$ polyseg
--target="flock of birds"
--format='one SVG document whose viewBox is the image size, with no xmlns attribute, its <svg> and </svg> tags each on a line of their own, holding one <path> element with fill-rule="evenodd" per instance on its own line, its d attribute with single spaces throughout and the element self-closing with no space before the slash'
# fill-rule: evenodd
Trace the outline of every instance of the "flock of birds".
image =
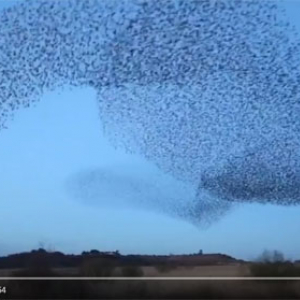
<svg viewBox="0 0 300 300">
<path fill-rule="evenodd" d="M 252 202 L 292 205 L 300 203 L 300 159 L 299 155 L 300 129 L 300 72 L 299 40 L 296 32 L 286 21 L 278 5 L 274 1 L 198 0 L 163 0 L 159 1 L 143 0 L 27 0 L 0 11 L 0 129 L 5 128 L 7 121 L 17 110 L 31 105 L 40 99 L 44 92 L 68 85 L 77 86 L 89 86 L 96 89 L 99 112 L 104 131 L 114 145 L 141 155 L 178 180 L 195 185 L 195 199 L 184 211 L 185 219 L 202 220 L 208 217 L 213 219 L 227 211 L 233 203 Z"/>
</svg>

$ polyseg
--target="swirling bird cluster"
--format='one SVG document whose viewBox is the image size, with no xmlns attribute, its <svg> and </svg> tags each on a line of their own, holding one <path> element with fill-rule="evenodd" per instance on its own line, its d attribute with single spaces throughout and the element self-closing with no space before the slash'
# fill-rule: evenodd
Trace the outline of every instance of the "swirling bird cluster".
<svg viewBox="0 0 300 300">
<path fill-rule="evenodd" d="M 289 205 L 300 203 L 300 159 L 299 155 L 300 129 L 300 69 L 299 44 L 296 31 L 286 21 L 278 5 L 274 1 L 198 0 L 165 0 L 161 1 L 139 0 L 69 0 L 61 1 L 28 0 L 0 11 L 0 127 L 4 128 L 7 120 L 17 109 L 29 106 L 40 99 L 43 92 L 67 85 L 78 86 L 90 86 L 96 89 L 102 128 L 113 144 L 140 154 L 177 179 L 195 185 L 197 190 L 193 205 L 185 210 L 186 217 L 196 220 L 209 215 L 213 217 L 226 210 L 233 202 L 256 202 Z"/>
</svg>

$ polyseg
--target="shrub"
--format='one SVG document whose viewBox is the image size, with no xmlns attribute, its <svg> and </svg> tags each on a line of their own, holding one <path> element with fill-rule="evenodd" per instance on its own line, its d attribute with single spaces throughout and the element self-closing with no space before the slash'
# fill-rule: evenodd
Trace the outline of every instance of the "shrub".
<svg viewBox="0 0 300 300">
<path fill-rule="evenodd" d="M 82 265 L 80 269 L 80 275 L 90 277 L 108 277 L 113 275 L 116 266 L 115 262 L 108 259 L 102 258 L 95 258 L 93 259 L 89 259 L 85 261 Z"/>
<path fill-rule="evenodd" d="M 177 266 L 173 264 L 169 264 L 165 263 L 164 264 L 160 264 L 155 266 L 156 270 L 161 273 L 166 273 L 171 271 L 177 268 Z"/>
<path fill-rule="evenodd" d="M 141 267 L 137 266 L 124 266 L 121 271 L 123 276 L 126 277 L 140 277 L 144 275 L 144 273 Z"/>
<path fill-rule="evenodd" d="M 250 267 L 250 271 L 252 275 L 252 276 L 263 277 L 290 277 L 299 276 L 300 274 L 300 268 L 294 265 L 293 263 L 289 262 L 268 262 L 264 263 L 260 262 L 262 263 L 253 263 Z"/>
<path fill-rule="evenodd" d="M 285 260 L 283 254 L 277 251 L 269 252 L 271 251 L 264 251 L 262 255 L 259 257 L 257 262 L 253 263 L 250 267 L 250 271 L 252 276 L 263 277 L 292 277 L 300 275 L 300 268 L 289 261 Z"/>
</svg>

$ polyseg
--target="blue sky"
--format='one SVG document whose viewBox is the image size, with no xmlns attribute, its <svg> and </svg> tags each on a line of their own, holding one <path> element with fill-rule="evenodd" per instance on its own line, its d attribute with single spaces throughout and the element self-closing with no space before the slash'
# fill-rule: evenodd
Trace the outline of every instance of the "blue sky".
<svg viewBox="0 0 300 300">
<path fill-rule="evenodd" d="M 163 196 L 170 199 L 176 198 L 173 192 L 165 189 L 167 182 L 174 185 L 176 194 L 184 193 L 190 195 L 192 187 L 184 186 L 179 182 L 162 174 L 154 165 L 140 157 L 126 153 L 120 149 L 113 148 L 101 131 L 101 121 L 98 117 L 95 91 L 89 88 L 78 88 L 71 90 L 58 91 L 46 93 L 34 108 L 17 111 L 14 121 L 9 123 L 9 129 L 0 132 L 0 255 L 37 248 L 42 242 L 46 247 L 67 252 L 76 253 L 93 248 L 104 250 L 118 250 L 122 253 L 145 253 L 149 254 L 194 253 L 202 249 L 206 252 L 221 252 L 240 258 L 253 259 L 266 249 L 276 249 L 282 251 L 289 258 L 300 258 L 300 240 L 295 239 L 300 227 L 300 207 L 286 207 L 252 204 L 236 207 L 226 216 L 206 229 L 197 228 L 186 221 L 175 218 L 149 208 L 137 207 L 128 194 L 136 192 L 125 185 L 120 192 L 113 190 L 116 186 L 106 185 L 100 200 L 96 196 L 84 198 L 76 197 L 66 188 L 66 184 L 73 175 L 84 170 L 95 169 L 106 170 L 121 177 L 128 176 L 139 183 L 142 178 L 154 183 L 154 178 L 158 178 L 156 185 L 162 190 L 166 190 Z M 284 2 L 290 20 L 300 32 L 300 22 L 296 19 L 300 11 L 300 3 L 295 1 Z M 140 195 L 148 197 L 150 192 L 145 186 Z M 12 3 L 0 2 L 0 8 Z M 122 193 L 128 195 L 121 198 Z"/>
</svg>

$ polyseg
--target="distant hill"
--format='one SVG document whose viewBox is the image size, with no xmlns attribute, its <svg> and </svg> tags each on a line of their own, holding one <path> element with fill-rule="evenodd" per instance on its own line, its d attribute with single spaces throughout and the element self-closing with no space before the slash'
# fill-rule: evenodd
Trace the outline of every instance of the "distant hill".
<svg viewBox="0 0 300 300">
<path fill-rule="evenodd" d="M 97 250 L 92 250 L 88 252 L 84 252 L 79 255 L 69 254 L 65 254 L 61 252 L 48 252 L 43 249 L 38 249 L 30 252 L 26 252 L 0 257 L 0 269 L 6 269 L 25 268 L 33 264 L 44 264 L 46 263 L 50 266 L 55 268 L 78 267 L 85 261 L 94 258 L 101 258 L 107 260 L 113 261 L 121 265 L 139 265 L 148 266 L 162 264 L 173 264 L 186 266 L 213 265 L 240 263 L 245 262 L 223 254 L 201 254 L 179 255 L 122 255 L 117 252 L 101 252 Z"/>
</svg>

